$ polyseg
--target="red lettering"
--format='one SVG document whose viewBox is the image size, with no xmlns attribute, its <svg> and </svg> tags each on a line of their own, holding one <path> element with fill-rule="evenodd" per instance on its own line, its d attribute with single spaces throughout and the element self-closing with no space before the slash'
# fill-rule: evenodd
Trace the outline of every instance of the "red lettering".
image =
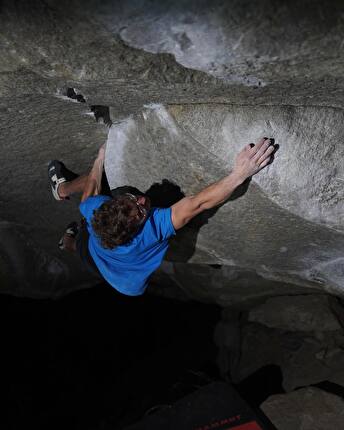
<svg viewBox="0 0 344 430">
<path fill-rule="evenodd" d="M 229 428 L 225 430 L 263 430 L 258 424 L 256 421 L 251 421 L 251 422 L 230 428 Z"/>
<path fill-rule="evenodd" d="M 227 418 L 225 418 L 207 425 L 195 428 L 193 429 L 196 430 L 211 430 L 227 424 L 230 424 L 241 419 L 241 415 L 237 415 Z M 225 429 L 228 430 L 262 430 L 255 421 L 247 424 L 243 424 L 242 426 L 238 426 L 232 429 Z M 250 425 L 252 426 L 252 424 L 257 426 L 255 427 L 246 427 L 244 426 Z"/>
</svg>

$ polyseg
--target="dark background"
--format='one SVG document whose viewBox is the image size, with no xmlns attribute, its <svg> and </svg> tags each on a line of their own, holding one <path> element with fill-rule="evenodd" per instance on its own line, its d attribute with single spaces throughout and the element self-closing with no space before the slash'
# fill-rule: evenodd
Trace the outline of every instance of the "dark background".
<svg viewBox="0 0 344 430">
<path fill-rule="evenodd" d="M 23 299 L 2 295 L 0 299 L 0 311 L 2 318 L 2 389 L 5 395 L 0 425 L 2 429 L 67 429 L 119 428 L 142 417 L 151 408 L 163 404 L 170 404 L 179 398 L 218 377 L 215 363 L 216 349 L 213 340 L 213 330 L 221 314 L 220 307 L 193 302 L 183 303 L 147 295 L 136 298 L 123 296 L 105 283 L 94 288 L 71 294 L 59 300 L 39 300 Z"/>
</svg>

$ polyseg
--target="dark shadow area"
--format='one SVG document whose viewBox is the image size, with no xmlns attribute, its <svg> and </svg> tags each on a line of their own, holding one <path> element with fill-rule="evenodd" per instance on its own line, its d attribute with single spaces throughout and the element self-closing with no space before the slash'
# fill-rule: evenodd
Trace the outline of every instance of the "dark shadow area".
<svg viewBox="0 0 344 430">
<path fill-rule="evenodd" d="M 222 267 L 222 265 L 220 264 L 210 264 L 209 266 L 215 269 L 221 269 Z"/>
<path fill-rule="evenodd" d="M 2 390 L 4 402 L 3 409 L 7 413 L 0 416 L 0 426 L 4 429 L 21 429 L 26 428 L 45 429 L 118 429 L 141 418 L 148 410 L 162 404 L 170 404 L 218 376 L 215 364 L 216 348 L 213 342 L 213 331 L 221 313 L 217 306 L 197 303 L 182 303 L 146 295 L 134 298 L 122 295 L 106 285 L 74 293 L 58 301 L 21 299 L 1 295 L 0 312 L 7 326 L 6 336 L 2 337 Z"/>
<path fill-rule="evenodd" d="M 256 410 L 248 405 L 246 401 L 242 399 L 235 388 L 230 384 L 219 381 L 215 381 L 197 389 L 190 394 L 182 398 L 172 405 L 163 407 L 146 416 L 141 420 L 133 425 L 125 428 L 125 430 L 207 430 L 213 429 L 224 430 L 277 430 L 270 420 L 266 417 L 262 411 Z"/>
<path fill-rule="evenodd" d="M 77 101 L 81 103 L 86 103 L 86 101 L 83 95 L 81 94 L 77 94 L 74 88 L 67 88 L 66 95 L 69 98 Z"/>
<path fill-rule="evenodd" d="M 251 182 L 252 178 L 253 177 L 249 177 L 238 187 L 237 187 L 227 201 L 233 201 L 243 196 L 247 191 Z"/>
<path fill-rule="evenodd" d="M 276 152 L 279 150 L 280 146 L 280 145 L 275 143 L 275 139 L 271 138 L 271 143 L 274 147 L 274 151 L 272 152 L 270 160 L 268 164 L 269 165 L 273 163 L 274 161 Z"/>
<path fill-rule="evenodd" d="M 110 111 L 108 106 L 98 105 L 91 105 L 90 108 L 91 112 L 93 112 L 97 123 L 101 118 L 103 121 L 106 126 L 111 127 L 112 123 L 112 121 L 110 117 Z"/>
<path fill-rule="evenodd" d="M 286 393 L 282 385 L 283 377 L 281 369 L 279 366 L 271 364 L 263 367 L 259 369 L 251 375 L 235 386 L 239 394 L 253 407 L 259 407 L 270 395 Z"/>
<path fill-rule="evenodd" d="M 0 415 L 0 425 L 4 430 L 31 428 L 49 430 L 62 429 L 121 429 L 149 414 L 165 408 L 198 389 L 220 379 L 216 363 L 218 351 L 213 340 L 214 329 L 222 315 L 219 306 L 192 302 L 187 303 L 146 295 L 139 297 L 124 296 L 105 284 L 101 284 L 95 288 L 74 293 L 59 300 L 41 300 L 23 299 L 2 295 L 0 299 L 0 310 L 4 327 L 2 341 L 2 364 L 1 384 L 4 413 Z M 281 377 L 279 369 L 273 365 L 259 370 L 235 387 L 242 397 L 253 409 L 271 394 L 283 392 L 280 388 Z"/>
<path fill-rule="evenodd" d="M 167 208 L 171 206 L 186 196 L 182 191 L 180 187 L 174 183 L 166 179 L 162 179 L 161 183 L 155 183 L 151 185 L 149 189 L 144 192 L 150 199 L 153 207 L 158 207 Z"/>
</svg>

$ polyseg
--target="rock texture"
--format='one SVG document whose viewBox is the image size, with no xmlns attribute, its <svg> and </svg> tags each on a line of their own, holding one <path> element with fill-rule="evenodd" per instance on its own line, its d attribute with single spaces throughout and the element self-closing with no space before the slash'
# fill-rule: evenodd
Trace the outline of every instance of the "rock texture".
<svg viewBox="0 0 344 430">
<path fill-rule="evenodd" d="M 202 0 L 166 0 L 163 4 L 157 0 L 143 0 L 128 2 L 122 0 L 114 2 L 110 0 L 103 1 L 101 7 L 95 0 L 88 0 L 83 3 L 88 16 L 92 15 L 94 20 L 103 24 L 106 29 L 114 34 L 119 34 L 128 45 L 155 53 L 172 53 L 178 62 L 188 68 L 194 68 L 225 79 L 231 83 L 252 86 L 261 86 L 268 85 L 278 77 L 286 81 L 295 78 L 317 78 L 329 72 L 341 79 L 342 58 L 338 56 L 342 41 L 339 35 L 343 30 L 342 14 L 343 10 L 341 2 L 332 2 L 331 7 L 320 1 L 305 0 L 297 2 L 259 0 L 253 3 L 247 0 L 216 1 Z M 316 56 L 318 60 L 318 68 L 310 66 Z M 78 8 L 78 0 L 74 6 Z"/>
<path fill-rule="evenodd" d="M 249 313 L 249 321 L 253 322 L 257 322 L 272 328 L 276 328 L 284 330 L 297 331 L 323 331 L 340 330 L 341 328 L 337 318 L 330 309 L 329 304 L 329 297 L 321 295 L 314 296 L 307 295 L 295 297 L 290 296 L 284 297 L 276 297 L 269 299 L 263 304 L 252 309 Z"/>
<path fill-rule="evenodd" d="M 139 114 L 113 126 L 109 133 L 105 166 L 110 185 L 114 187 L 129 183 L 146 190 L 152 184 L 165 178 L 177 184 L 187 194 L 192 194 L 224 176 L 230 171 L 236 153 L 256 136 L 272 136 L 280 146 L 273 164 L 254 177 L 246 193 L 210 214 L 205 224 L 196 232 L 190 229 L 184 234 L 188 239 L 177 235 L 176 242 L 183 240 L 183 246 L 174 245 L 178 250 L 193 246 L 195 250 L 187 259 L 177 251 L 171 260 L 224 265 L 233 273 L 252 271 L 264 278 L 313 287 L 324 288 L 331 292 L 339 294 L 344 287 L 343 257 L 344 247 L 343 223 L 344 203 L 340 177 L 344 175 L 344 147 L 339 144 L 324 144 L 323 133 L 333 136 L 333 142 L 339 142 L 342 131 L 341 112 L 325 114 L 323 109 L 250 107 L 171 105 L 167 108 L 161 105 L 149 105 Z M 323 120 L 320 128 L 317 115 L 327 115 L 333 126 L 326 127 Z"/>
<path fill-rule="evenodd" d="M 342 42 L 344 31 L 342 3 L 304 0 L 296 2 L 261 0 L 257 2 L 237 1 L 166 2 L 163 7 L 156 1 L 113 2 L 79 1 L 5 1 L 0 7 L 0 142 L 3 178 L 0 193 L 2 223 L 0 248 L 2 279 L 1 292 L 32 296 L 55 296 L 94 282 L 73 258 L 59 254 L 55 246 L 65 225 L 77 215 L 77 198 L 63 205 L 52 200 L 46 181 L 46 165 L 51 158 L 60 158 L 78 172 L 87 170 L 98 148 L 107 138 L 108 128 L 93 118 L 92 105 L 109 106 L 113 125 L 110 131 L 106 168 L 112 186 L 127 183 L 145 188 L 165 178 L 176 182 L 185 193 L 193 193 L 227 173 L 239 148 L 263 135 L 274 137 L 280 148 L 272 165 L 253 180 L 245 193 L 179 234 L 168 257 L 167 270 L 157 275 L 182 288 L 186 295 L 225 304 L 252 303 L 271 294 L 300 294 L 299 288 L 343 294 L 343 230 L 343 91 L 344 87 Z M 25 261 L 35 274 L 23 287 L 19 268 L 22 254 L 21 242 L 25 243 Z M 85 103 L 78 103 L 65 96 L 69 87 L 85 98 Z M 46 265 L 41 265 L 35 254 L 45 256 Z M 243 297 L 241 286 L 249 296 Z"/>
<path fill-rule="evenodd" d="M 316 388 L 306 388 L 284 395 L 275 395 L 270 397 L 262 404 L 261 408 L 279 430 L 314 430 L 335 429 L 339 429 L 343 427 L 344 417 L 343 407 L 344 401 L 339 397 Z"/>
<path fill-rule="evenodd" d="M 57 243 L 67 223 L 79 217 L 77 196 L 61 204 L 53 200 L 48 186 L 46 168 L 50 159 L 61 159 L 73 170 L 80 173 L 88 170 L 99 147 L 106 140 L 108 128 L 100 122 L 96 123 L 90 106 L 109 102 L 98 92 L 101 87 L 105 95 L 111 86 L 112 114 L 115 120 L 125 116 L 161 95 L 165 101 L 172 92 L 178 99 L 185 94 L 184 89 L 193 88 L 200 81 L 200 91 L 211 92 L 211 88 L 205 87 L 209 79 L 205 74 L 187 70 L 177 64 L 170 55 L 156 56 L 128 48 L 119 40 L 86 17 L 81 18 L 82 8 L 76 13 L 71 8 L 61 9 L 52 2 L 5 2 L 1 4 L 0 17 L 0 145 L 2 153 L 2 174 L 4 179 L 0 187 L 1 216 L 2 220 L 0 253 L 2 278 L 1 292 L 30 297 L 55 297 L 70 291 L 92 285 L 95 281 L 75 257 L 63 254 L 57 250 Z M 81 104 L 65 96 L 68 88 L 75 88 L 78 94 L 83 94 L 86 102 Z M 25 252 L 25 271 L 23 267 L 23 243 L 30 244 Z M 45 264 L 30 255 L 45 255 Z M 16 232 L 20 230 L 21 240 L 16 239 Z M 165 91 L 159 91 L 162 83 L 166 86 Z M 179 89 L 176 96 L 176 84 Z M 52 266 L 59 269 L 51 270 Z"/>
<path fill-rule="evenodd" d="M 265 303 L 254 306 L 246 313 L 233 313 L 233 307 L 226 309 L 215 333 L 215 340 L 219 349 L 218 362 L 223 376 L 238 383 L 262 367 L 272 364 L 279 366 L 282 374 L 282 386 L 287 391 L 329 380 L 341 386 L 343 380 L 344 352 L 343 354 L 344 340 L 343 331 L 337 316 L 339 312 L 343 315 L 343 308 L 337 300 L 322 294 L 314 295 L 303 295 L 294 296 L 281 296 L 268 299 Z"/>
</svg>

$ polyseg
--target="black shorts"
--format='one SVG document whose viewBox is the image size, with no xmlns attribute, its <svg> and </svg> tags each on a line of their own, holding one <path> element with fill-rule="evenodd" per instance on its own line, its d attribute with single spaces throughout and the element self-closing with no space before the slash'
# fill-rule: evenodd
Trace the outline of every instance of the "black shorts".
<svg viewBox="0 0 344 430">
<path fill-rule="evenodd" d="M 76 237 L 76 244 L 77 252 L 83 262 L 87 268 L 92 274 L 102 278 L 102 276 L 93 259 L 89 251 L 88 243 L 89 241 L 89 234 L 87 228 L 87 223 L 85 218 L 82 218 L 80 227 L 78 233 Z M 127 186 L 118 187 L 112 190 L 106 189 L 107 188 L 105 185 L 105 192 L 101 195 L 108 195 L 113 198 L 116 198 L 124 194 L 129 193 L 136 195 L 146 195 L 136 188 L 135 187 Z"/>
</svg>

